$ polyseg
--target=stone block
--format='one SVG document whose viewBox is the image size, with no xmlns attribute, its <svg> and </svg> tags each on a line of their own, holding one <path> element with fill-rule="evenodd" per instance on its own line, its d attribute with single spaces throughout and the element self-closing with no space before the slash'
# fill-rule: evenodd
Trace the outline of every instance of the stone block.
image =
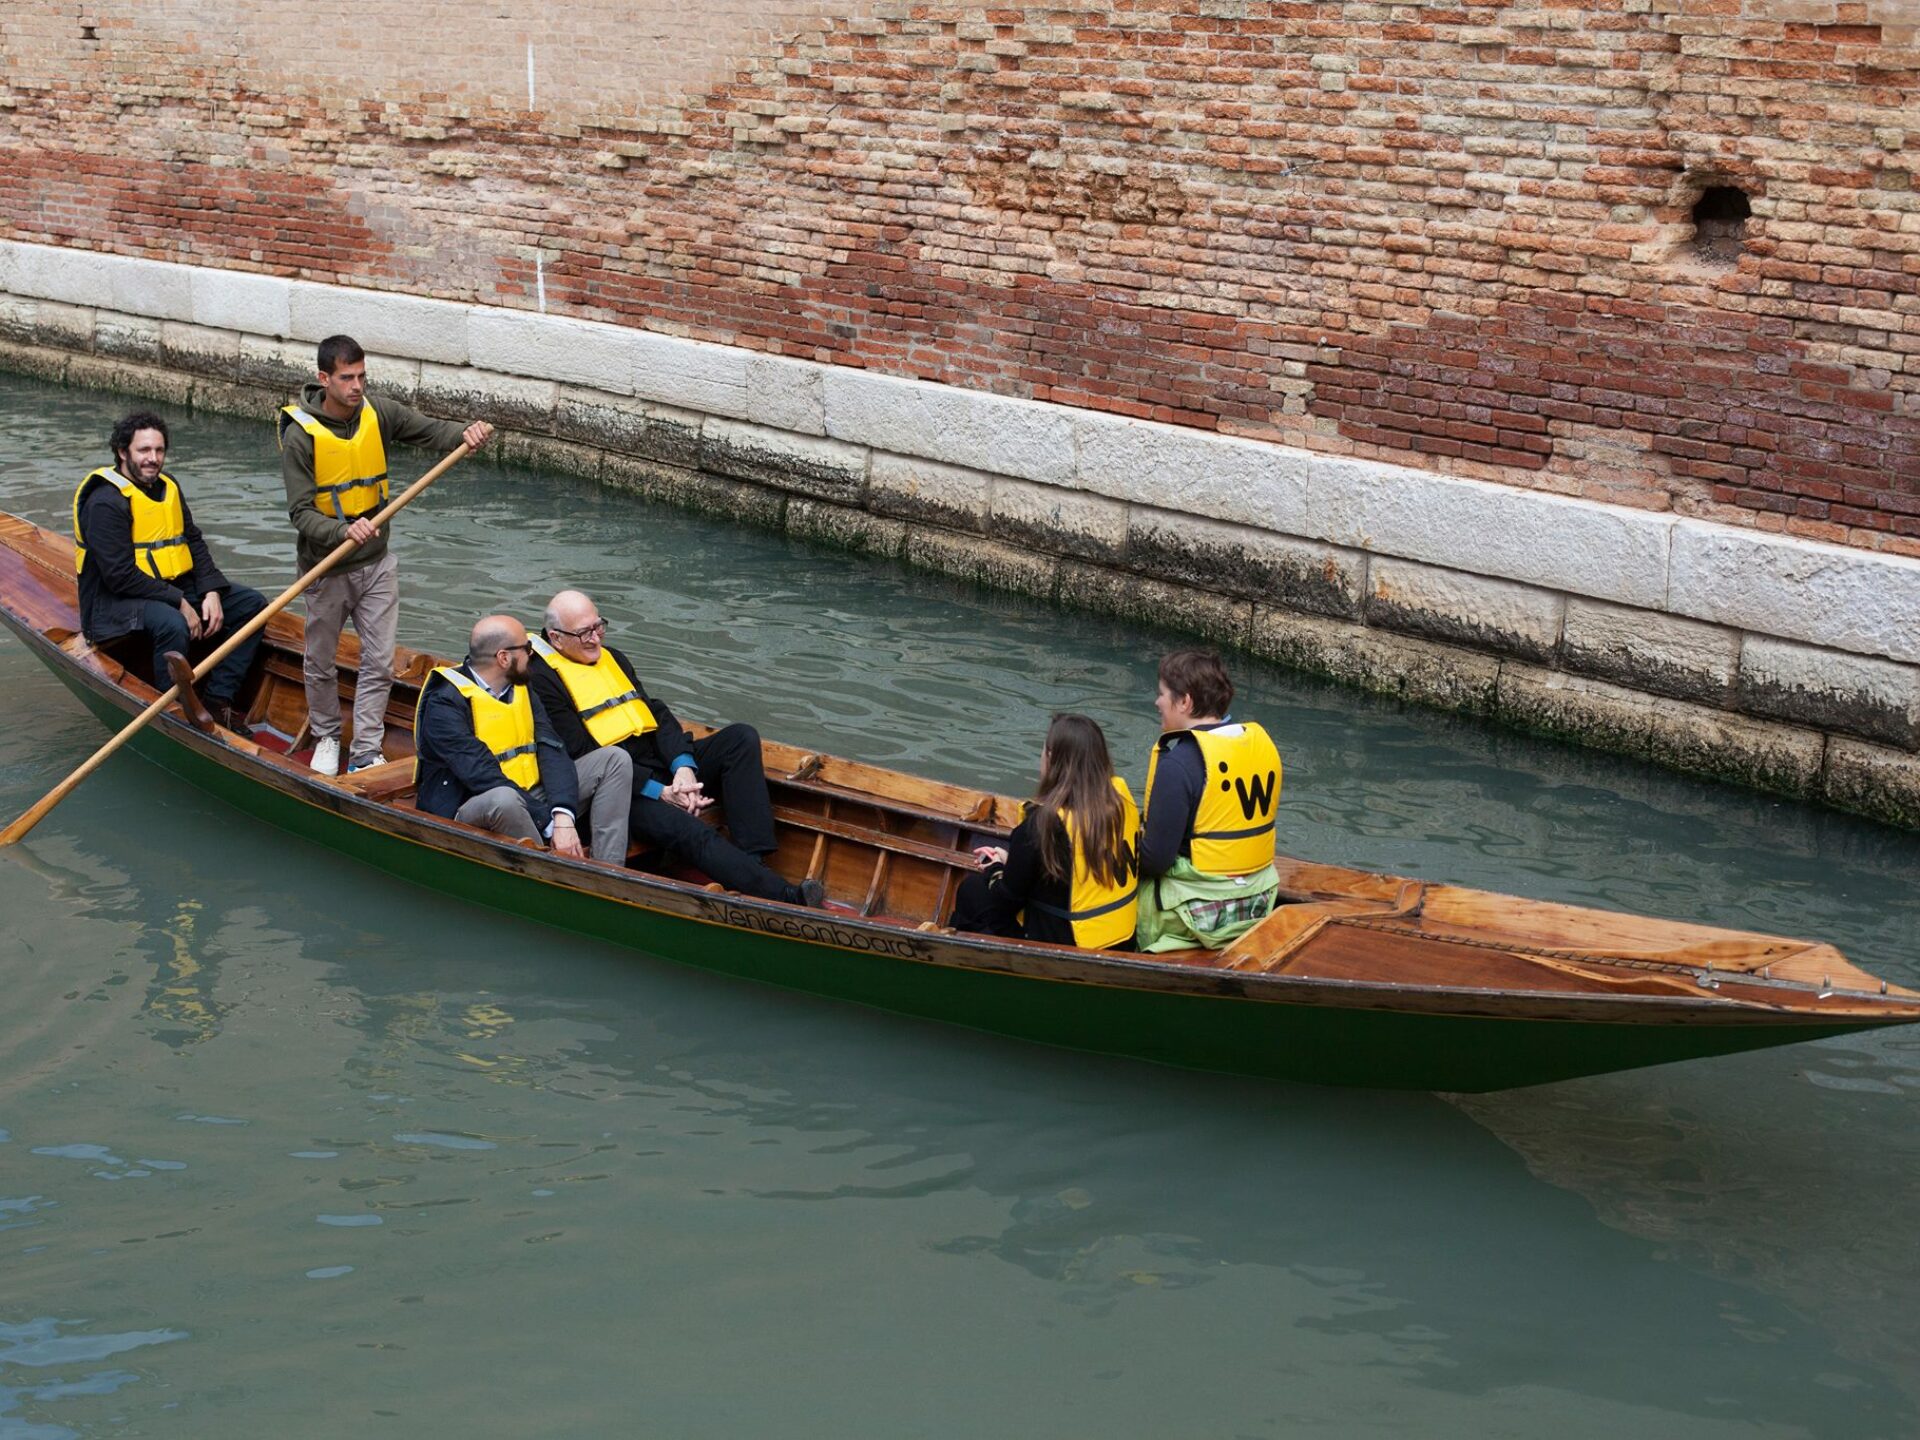
<svg viewBox="0 0 1920 1440">
<path fill-rule="evenodd" d="M 1920 756 L 1843 737 L 1831 737 L 1827 744 L 1825 768 L 1821 778 L 1821 798 L 1840 808 L 1864 814 L 1890 824 L 1920 830 Z"/>
<path fill-rule="evenodd" d="M 92 308 L 55 301 L 43 301 L 35 306 L 33 339 L 37 343 L 78 350 L 91 349 L 98 313 Z"/>
<path fill-rule="evenodd" d="M 291 335 L 291 282 L 278 277 L 231 271 L 195 268 L 191 273 L 191 313 L 187 318 L 199 325 L 236 330 L 247 336 L 281 339 Z M 310 372 L 317 368 L 312 341 L 306 342 L 303 369 Z"/>
<path fill-rule="evenodd" d="M 160 357 L 164 364 L 212 374 L 231 374 L 237 361 L 239 336 L 233 331 L 198 326 L 177 322 L 162 322 L 159 342 Z"/>
<path fill-rule="evenodd" d="M 524 432 L 551 431 L 560 387 L 555 382 L 501 374 L 472 367 L 452 367 L 428 362 L 421 364 L 416 403 L 433 414 L 456 419 L 484 419 L 501 428 Z"/>
<path fill-rule="evenodd" d="M 1666 608 L 1668 538 L 1676 522 L 1668 516 L 1370 462 L 1315 456 L 1309 468 L 1309 523 L 1303 533 L 1341 545 L 1645 608 Z"/>
<path fill-rule="evenodd" d="M 1738 688 L 1740 711 L 1867 737 L 1909 749 L 1920 748 L 1920 667 L 1758 635 L 1748 635 L 1740 655 Z"/>
<path fill-rule="evenodd" d="M 1342 619 L 1359 619 L 1367 558 L 1358 552 L 1249 527 L 1136 505 L 1131 508 L 1127 546 L 1128 565 L 1152 577 Z"/>
<path fill-rule="evenodd" d="M 913 525 L 908 530 L 904 547 L 905 558 L 914 565 L 952 575 L 989 587 L 1045 598 L 1054 596 L 1060 563 L 1052 557 L 1035 554 L 977 536 L 961 534 L 929 526 Z"/>
<path fill-rule="evenodd" d="M 0 339 L 0 371 L 58 383 L 63 382 L 72 357 L 68 351 Z"/>
<path fill-rule="evenodd" d="M 133 360 L 148 364 L 157 363 L 161 355 L 161 321 L 117 311 L 96 312 L 93 342 L 93 352 L 104 357 Z"/>
<path fill-rule="evenodd" d="M 468 364 L 468 307 L 454 302 L 402 294 L 296 281 L 290 283 L 288 337 L 315 342 L 335 334 L 351 335 L 366 351 L 450 364 Z"/>
<path fill-rule="evenodd" d="M 1559 593 L 1509 581 L 1386 557 L 1374 557 L 1369 566 L 1365 614 L 1367 623 L 1540 662 L 1549 661 L 1559 641 L 1564 599 Z"/>
<path fill-rule="evenodd" d="M 19 274 L 21 243 L 0 240 L 0 298 L 17 294 L 21 298 L 32 298 L 20 294 Z"/>
<path fill-rule="evenodd" d="M 1164 425 L 1118 416 L 1078 413 L 1072 418 L 1077 442 L 1077 480 L 1084 489 L 1135 503 L 1184 511 L 1291 535 L 1308 534 L 1308 453 L 1297 449 L 1216 435 L 1184 427 Z"/>
<path fill-rule="evenodd" d="M 367 371 L 367 389 L 412 406 L 418 405 L 421 362 L 411 358 L 380 354 L 369 350 L 366 357 Z"/>
<path fill-rule="evenodd" d="M 710 418 L 702 426 L 700 469 L 845 504 L 859 504 L 864 499 L 868 453 L 864 448 L 823 437 L 807 436 L 728 419 Z"/>
<path fill-rule="evenodd" d="M 820 364 L 765 354 L 749 354 L 745 360 L 744 403 L 743 418 L 754 423 L 806 435 L 824 435 L 824 368 Z"/>
<path fill-rule="evenodd" d="M 876 516 L 864 510 L 794 495 L 786 505 L 785 524 L 788 534 L 804 539 L 824 542 L 861 554 L 889 559 L 898 557 L 904 548 L 907 529 L 905 520 Z"/>
<path fill-rule="evenodd" d="M 874 451 L 870 455 L 867 505 L 876 513 L 953 528 L 983 531 L 991 505 L 993 478 L 984 473 L 917 457 Z"/>
<path fill-rule="evenodd" d="M 562 438 L 689 469 L 699 467 L 703 417 L 696 413 L 606 395 L 602 392 L 561 387 L 554 417 L 554 432 Z"/>
<path fill-rule="evenodd" d="M 109 303 L 113 309 L 146 319 L 191 322 L 195 319 L 192 298 L 192 268 L 184 265 L 138 258 L 111 256 Z"/>
<path fill-rule="evenodd" d="M 185 408 L 189 405 L 194 376 L 172 365 L 157 366 L 90 355 L 76 354 L 71 357 L 62 378 L 69 385 L 139 396 L 148 401 Z"/>
<path fill-rule="evenodd" d="M 1148 625 L 1195 635 L 1222 646 L 1244 648 L 1248 645 L 1254 608 L 1252 601 L 1194 589 L 1164 581 L 1148 580 L 1109 567 L 1074 561 L 1061 561 L 1057 594 L 1061 604 Z"/>
<path fill-rule="evenodd" d="M 1738 631 L 1648 610 L 1625 607 L 1575 596 L 1567 598 L 1561 649 L 1562 663 L 1569 669 L 1658 694 L 1709 705 L 1725 705 L 1732 699 L 1741 641 Z"/>
<path fill-rule="evenodd" d="M 627 332 L 631 359 L 630 381 L 633 394 L 660 404 L 731 418 L 744 418 L 748 412 L 747 366 L 752 353 L 732 347 L 635 330 Z"/>
<path fill-rule="evenodd" d="M 246 419 L 256 419 L 269 428 L 262 433 L 272 434 L 277 426 L 276 411 L 285 401 L 284 395 L 276 388 L 236 383 L 222 379 L 196 376 L 192 381 L 189 403 L 196 412 L 216 413 Z"/>
<path fill-rule="evenodd" d="M 599 479 L 603 469 L 603 454 L 598 449 L 555 439 L 548 436 L 507 432 L 495 443 L 501 463 L 553 473 Z"/>
<path fill-rule="evenodd" d="M 1363 690 L 1437 708 L 1477 715 L 1492 712 L 1502 665 L 1496 658 L 1392 632 L 1374 630 L 1352 622 L 1261 605 L 1254 609 L 1248 648 L 1256 655 L 1305 672 L 1324 676 Z"/>
<path fill-rule="evenodd" d="M 782 529 L 787 498 L 783 491 L 634 456 L 608 453 L 603 460 L 602 481 L 660 503 L 770 529 Z"/>
<path fill-rule="evenodd" d="M 900 455 L 915 456 L 990 473 L 1060 485 L 1073 484 L 1075 445 L 1071 412 L 1056 406 L 986 394 L 928 382 L 895 379 L 849 368 L 831 367 L 824 376 L 825 429 L 831 437 Z"/>
<path fill-rule="evenodd" d="M 1653 706 L 1649 758 L 1671 767 L 1793 796 L 1811 796 L 1818 791 L 1826 743 L 1818 732 L 1680 702 L 1666 701 Z"/>
<path fill-rule="evenodd" d="M 619 327 L 524 312 L 475 307 L 467 311 L 469 360 L 475 367 L 501 373 L 555 381 L 621 396 L 632 395 L 632 358 L 628 332 Z"/>
<path fill-rule="evenodd" d="M 1633 689 L 1516 661 L 1501 665 L 1493 713 L 1505 723 L 1538 733 L 1577 740 L 1598 748 L 1635 756 L 1648 755 L 1656 701 Z"/>
<path fill-rule="evenodd" d="M 1674 530 L 1671 591 L 1665 609 L 1754 632 L 1911 664 L 1920 663 L 1920 561 L 1731 527 L 1689 522 Z"/>
<path fill-rule="evenodd" d="M 1036 549 L 1093 560 L 1117 563 L 1125 557 L 1128 532 L 1128 507 L 1126 503 L 1059 487 L 1002 477 L 993 484 L 987 533 L 996 539 Z"/>
<path fill-rule="evenodd" d="M 284 403 L 298 398 L 305 383 L 314 379 L 317 373 L 317 359 L 314 346 L 308 342 L 283 340 L 243 332 L 240 336 L 234 372 L 236 378 L 246 383 L 263 385 L 285 393 Z"/>
<path fill-rule="evenodd" d="M 31 297 L 0 291 L 0 338 L 18 344 L 30 343 L 36 331 L 39 302 Z M 0 248 L 0 258 L 8 253 Z"/>
<path fill-rule="evenodd" d="M 15 247 L 12 286 L 17 294 L 89 308 L 111 307 L 115 257 L 95 252 L 41 245 L 21 244 Z"/>
</svg>

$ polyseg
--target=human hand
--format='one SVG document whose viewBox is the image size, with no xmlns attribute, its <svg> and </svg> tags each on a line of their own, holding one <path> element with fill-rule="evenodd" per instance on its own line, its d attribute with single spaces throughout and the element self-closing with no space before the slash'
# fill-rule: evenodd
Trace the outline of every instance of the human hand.
<svg viewBox="0 0 1920 1440">
<path fill-rule="evenodd" d="M 209 637 L 219 633 L 224 623 L 224 612 L 218 592 L 208 592 L 202 600 L 200 613 L 204 623 L 204 634 Z"/>
<path fill-rule="evenodd" d="M 982 846 L 974 848 L 973 855 L 978 865 L 982 868 L 996 865 L 1004 866 L 1008 859 L 1008 850 L 1000 847 Z"/>
<path fill-rule="evenodd" d="M 705 794 L 695 770 L 690 767 L 682 767 L 675 774 L 671 783 L 663 789 L 662 798 L 691 814 L 697 815 L 713 803 Z"/>
<path fill-rule="evenodd" d="M 184 618 L 191 638 L 198 641 L 203 635 L 203 625 L 201 617 L 189 601 L 184 598 L 178 604 Z"/>
<path fill-rule="evenodd" d="M 361 516 L 348 523 L 348 536 L 360 545 L 364 545 L 378 536 L 379 532 L 370 519 Z"/>
<path fill-rule="evenodd" d="M 477 450 L 484 446 L 493 435 L 493 427 L 486 421 L 475 421 L 468 426 L 463 433 L 463 440 L 470 449 Z"/>
<path fill-rule="evenodd" d="M 551 847 L 553 852 L 568 858 L 581 859 L 586 858 L 573 819 L 565 815 L 554 815 L 551 833 Z"/>
</svg>

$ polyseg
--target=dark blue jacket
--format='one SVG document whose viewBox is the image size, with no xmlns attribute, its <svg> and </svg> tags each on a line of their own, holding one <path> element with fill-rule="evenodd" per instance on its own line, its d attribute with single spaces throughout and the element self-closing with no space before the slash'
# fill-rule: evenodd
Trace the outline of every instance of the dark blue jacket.
<svg viewBox="0 0 1920 1440">
<path fill-rule="evenodd" d="M 450 819 L 469 798 L 509 782 L 491 752 L 474 734 L 471 709 L 463 694 L 437 673 L 428 679 L 416 729 L 417 809 Z M 536 827 L 544 834 L 556 807 L 578 814 L 579 796 L 576 769 L 549 721 L 538 695 L 530 691 L 540 780 L 539 795 L 524 792 Z M 461 665 L 461 672 L 482 684 L 467 665 Z"/>
</svg>

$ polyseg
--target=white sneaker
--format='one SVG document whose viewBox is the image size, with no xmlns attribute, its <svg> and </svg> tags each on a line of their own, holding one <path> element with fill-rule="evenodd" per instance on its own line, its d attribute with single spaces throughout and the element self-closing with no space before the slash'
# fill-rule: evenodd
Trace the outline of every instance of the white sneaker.
<svg viewBox="0 0 1920 1440">
<path fill-rule="evenodd" d="M 328 738 L 315 741 L 310 767 L 314 773 L 327 776 L 337 775 L 339 771 L 340 755 L 340 746 L 337 738 Z"/>
</svg>

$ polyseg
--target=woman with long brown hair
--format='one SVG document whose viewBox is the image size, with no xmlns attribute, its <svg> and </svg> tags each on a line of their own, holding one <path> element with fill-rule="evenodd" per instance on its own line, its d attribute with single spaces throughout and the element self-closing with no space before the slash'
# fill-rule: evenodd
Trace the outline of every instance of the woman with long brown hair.
<svg viewBox="0 0 1920 1440">
<path fill-rule="evenodd" d="M 1044 744 L 1037 794 L 1004 848 L 983 847 L 975 852 L 983 870 L 962 882 L 951 922 L 955 929 L 1100 949 L 1131 948 L 1136 915 L 1138 809 L 1126 782 L 1114 774 L 1104 733 L 1096 722 L 1081 714 L 1054 715 Z"/>
</svg>

